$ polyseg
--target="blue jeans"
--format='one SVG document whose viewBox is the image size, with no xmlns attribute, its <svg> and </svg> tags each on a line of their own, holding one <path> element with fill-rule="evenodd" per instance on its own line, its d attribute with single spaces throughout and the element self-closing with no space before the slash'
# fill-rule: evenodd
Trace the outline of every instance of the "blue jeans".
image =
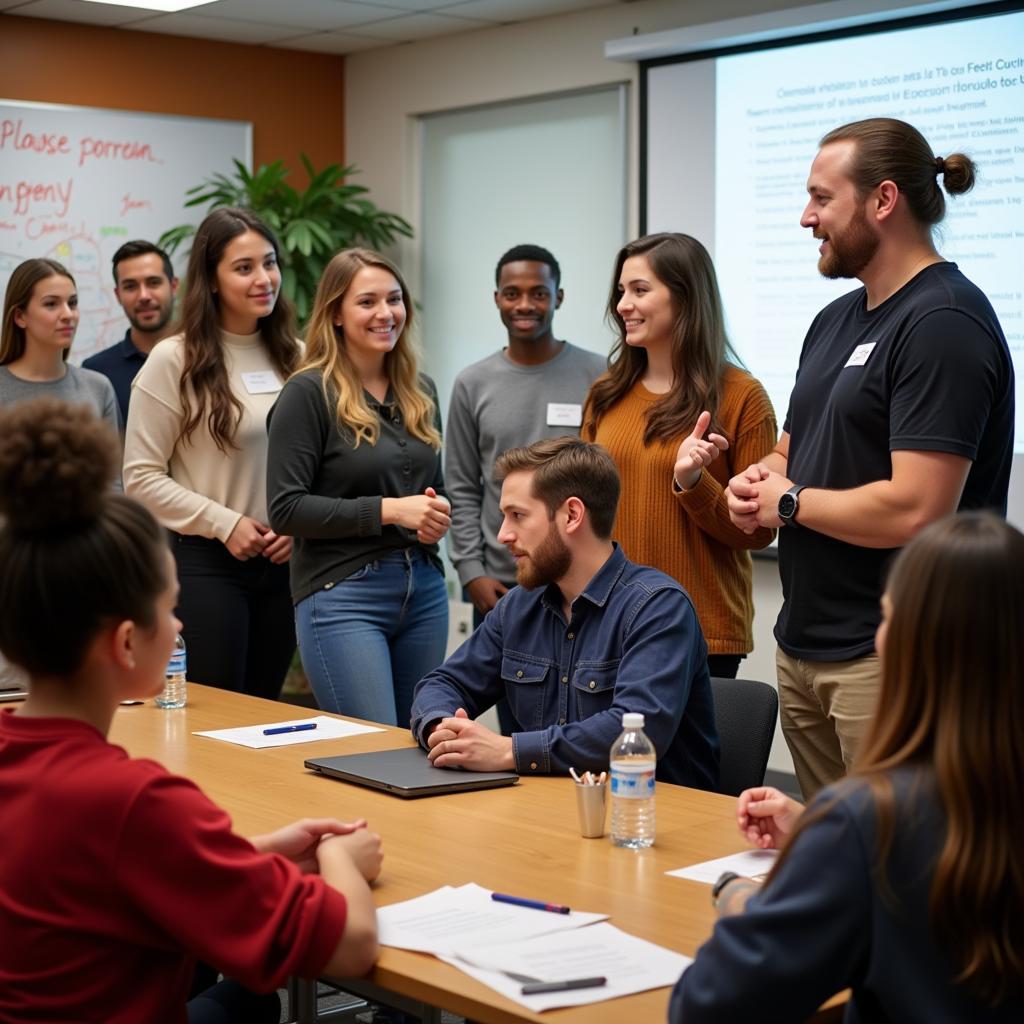
<svg viewBox="0 0 1024 1024">
<path fill-rule="evenodd" d="M 443 662 L 447 643 L 448 603 L 444 577 L 419 548 L 407 548 L 375 560 L 333 586 L 322 588 L 299 602 L 295 609 L 296 628 L 303 665 L 320 707 L 325 710 L 390 725 L 409 726 L 414 687 L 421 677 Z"/>
</svg>

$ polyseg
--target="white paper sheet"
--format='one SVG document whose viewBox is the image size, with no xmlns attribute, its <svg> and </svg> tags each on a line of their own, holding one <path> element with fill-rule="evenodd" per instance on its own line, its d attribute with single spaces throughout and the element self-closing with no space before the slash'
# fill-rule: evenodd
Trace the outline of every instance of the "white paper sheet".
<svg viewBox="0 0 1024 1024">
<path fill-rule="evenodd" d="M 606 919 L 608 915 L 573 911 L 566 915 L 494 902 L 490 890 L 472 883 L 458 887 L 446 886 L 420 897 L 383 907 L 378 909 L 379 942 L 384 945 L 440 955 L 452 953 L 457 948 L 468 949 L 492 943 L 497 935 L 507 941 L 525 939 L 553 932 L 565 932 Z"/>
<path fill-rule="evenodd" d="M 325 716 L 267 723 L 258 725 L 198 732 L 194 734 L 253 748 L 264 748 L 285 746 L 322 740 L 341 738 L 384 730 L 377 727 L 351 722 Z M 262 730 L 303 724 L 315 722 L 317 727 L 313 729 L 266 736 Z"/>
<path fill-rule="evenodd" d="M 469 964 L 455 957 L 443 956 L 444 960 L 533 1012 L 562 1007 L 590 1004 L 656 988 L 673 985 L 685 969 L 692 963 L 692 959 L 626 933 L 607 922 L 587 927 L 517 942 L 463 947 L 463 954 L 475 964 L 494 964 L 500 970 L 489 970 Z M 606 986 L 526 996 L 521 994 L 522 982 L 510 978 L 499 971 L 510 971 L 548 981 L 605 975 Z"/>
<path fill-rule="evenodd" d="M 749 850 L 666 872 L 668 875 L 713 885 L 723 872 L 730 871 L 745 877 L 760 878 L 770 871 L 778 854 L 778 850 Z"/>
</svg>

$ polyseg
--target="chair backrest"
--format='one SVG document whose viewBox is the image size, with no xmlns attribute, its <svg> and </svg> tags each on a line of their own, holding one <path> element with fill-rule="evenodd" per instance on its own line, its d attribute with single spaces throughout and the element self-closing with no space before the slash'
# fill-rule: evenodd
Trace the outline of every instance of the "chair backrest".
<svg viewBox="0 0 1024 1024">
<path fill-rule="evenodd" d="M 762 785 L 773 740 L 778 709 L 778 696 L 774 687 L 761 681 L 712 677 L 711 682 L 715 711 L 715 717 L 721 748 L 718 792 L 728 795 L 738 795 L 745 789 Z"/>
</svg>

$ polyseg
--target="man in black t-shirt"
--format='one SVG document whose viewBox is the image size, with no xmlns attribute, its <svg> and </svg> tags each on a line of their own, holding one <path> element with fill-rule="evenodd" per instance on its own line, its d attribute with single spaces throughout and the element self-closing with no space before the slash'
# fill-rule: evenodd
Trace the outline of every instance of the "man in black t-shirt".
<svg viewBox="0 0 1024 1024">
<path fill-rule="evenodd" d="M 808 181 L 809 200 L 800 223 L 821 241 L 819 271 L 828 278 L 858 278 L 865 286 L 838 298 L 816 317 L 806 336 L 782 434 L 773 452 L 730 482 L 730 513 L 740 527 L 781 526 L 779 555 L 784 601 L 775 629 L 782 724 L 805 799 L 849 769 L 875 708 L 880 677 L 874 641 L 887 562 L 893 553 L 927 523 L 959 509 L 990 508 L 1005 515 L 1014 426 L 1014 381 L 1011 357 L 997 317 L 983 293 L 935 251 L 930 229 L 943 218 L 946 204 L 935 175 L 952 196 L 971 189 L 975 165 L 961 153 L 938 159 L 912 126 L 890 119 L 872 119 L 840 127 L 824 137 Z"/>
</svg>

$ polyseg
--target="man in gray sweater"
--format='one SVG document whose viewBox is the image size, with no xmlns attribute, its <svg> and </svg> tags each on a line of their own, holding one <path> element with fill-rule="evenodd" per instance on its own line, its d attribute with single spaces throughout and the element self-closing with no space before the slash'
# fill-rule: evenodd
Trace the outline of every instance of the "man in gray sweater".
<svg viewBox="0 0 1024 1024">
<path fill-rule="evenodd" d="M 446 434 L 445 481 L 452 504 L 452 522 L 449 534 L 449 555 L 475 611 L 476 626 L 515 582 L 514 561 L 496 537 L 503 518 L 499 509 L 500 488 L 492 477 L 494 461 L 503 451 L 549 437 L 580 433 L 583 403 L 591 383 L 606 369 L 607 358 L 554 338 L 552 320 L 563 299 L 558 262 L 548 250 L 535 245 L 517 245 L 503 255 L 496 266 L 495 304 L 507 333 L 507 347 L 464 369 L 456 379 L 450 401 Z"/>
</svg>

